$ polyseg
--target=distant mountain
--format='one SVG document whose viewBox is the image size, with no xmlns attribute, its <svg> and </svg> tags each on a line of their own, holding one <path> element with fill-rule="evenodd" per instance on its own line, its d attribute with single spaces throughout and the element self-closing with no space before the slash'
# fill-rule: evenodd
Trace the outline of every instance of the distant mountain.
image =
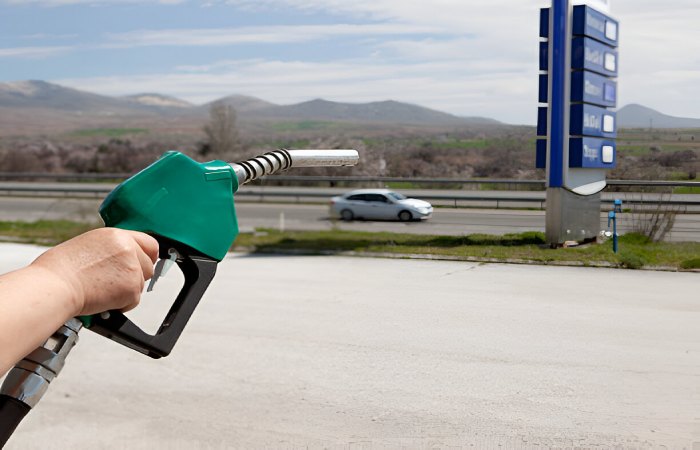
<svg viewBox="0 0 700 450">
<path fill-rule="evenodd" d="M 420 106 L 390 100 L 370 103 L 343 103 L 318 99 L 291 105 L 278 105 L 258 98 L 241 95 L 228 96 L 204 105 L 197 106 L 176 98 L 155 93 L 146 93 L 116 98 L 90 93 L 41 81 L 21 81 L 0 84 L 0 108 L 9 108 L 15 111 L 22 109 L 40 109 L 54 114 L 68 112 L 74 115 L 119 116 L 175 116 L 205 119 L 210 105 L 216 102 L 223 102 L 232 106 L 237 110 L 239 118 L 244 121 L 343 121 L 357 123 L 368 123 L 403 124 L 432 126 L 501 124 L 496 120 L 480 117 L 460 117 Z"/>
<path fill-rule="evenodd" d="M 459 117 L 446 113 L 415 105 L 390 100 L 386 101 L 365 103 L 348 103 L 334 102 L 321 99 L 316 99 L 298 104 L 270 107 L 256 111 L 257 116 L 270 118 L 292 120 L 342 121 L 407 124 L 448 125 L 455 125 L 473 123 L 473 119 Z M 491 119 L 476 118 L 483 123 L 489 123 L 496 124 L 500 122 Z"/>
<path fill-rule="evenodd" d="M 113 97 L 90 93 L 38 80 L 29 80 L 6 83 L 0 83 L 0 108 L 10 108 L 16 111 L 21 109 L 28 110 L 39 110 L 49 112 L 71 113 L 73 115 L 89 115 L 105 117 L 116 116 L 156 116 L 177 114 L 193 108 L 191 104 L 179 99 L 158 94 L 142 94 L 124 97 Z"/>
<path fill-rule="evenodd" d="M 240 114 L 248 113 L 252 111 L 257 111 L 280 106 L 251 96 L 237 95 L 231 95 L 206 104 L 202 106 L 208 108 L 215 103 L 223 103 L 231 106 Z"/>
<path fill-rule="evenodd" d="M 142 105 L 154 107 L 160 107 L 189 108 L 193 107 L 194 105 L 185 101 L 174 97 L 152 93 L 145 93 L 122 97 L 129 101 Z"/>
<path fill-rule="evenodd" d="M 670 116 L 644 106 L 636 104 L 629 104 L 618 110 L 617 115 L 618 126 L 621 128 L 700 128 L 700 119 L 692 118 L 686 118 Z"/>
<path fill-rule="evenodd" d="M 0 106 L 15 108 L 45 108 L 73 112 L 78 112 L 104 114 L 134 113 L 134 106 L 127 100 L 89 93 L 41 81 L 32 80 L 7 83 L 0 83 Z"/>
<path fill-rule="evenodd" d="M 405 124 L 446 125 L 456 125 L 468 123 L 477 124 L 496 124 L 501 123 L 493 119 L 477 117 L 465 118 L 419 106 L 395 101 L 387 101 L 364 103 L 349 103 L 335 102 L 318 99 L 290 105 L 280 105 L 268 102 L 255 97 L 239 95 L 233 95 L 215 101 L 203 106 L 208 108 L 211 104 L 221 102 L 228 104 L 235 108 L 241 117 L 250 120 L 261 119 L 291 121 L 295 120 L 338 121 Z"/>
</svg>

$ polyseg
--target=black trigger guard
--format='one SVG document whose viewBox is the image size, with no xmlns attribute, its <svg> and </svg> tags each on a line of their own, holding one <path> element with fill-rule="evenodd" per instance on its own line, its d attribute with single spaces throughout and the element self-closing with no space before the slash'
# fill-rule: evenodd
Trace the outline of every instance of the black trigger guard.
<svg viewBox="0 0 700 450">
<path fill-rule="evenodd" d="M 132 349 L 156 359 L 168 356 L 213 278 L 216 272 L 218 261 L 200 253 L 190 247 L 178 242 L 159 236 L 153 236 L 159 241 L 159 257 L 165 259 L 169 258 L 168 249 L 175 249 L 178 253 L 177 264 L 180 268 L 185 278 L 183 287 L 155 335 L 150 335 L 142 330 L 119 311 L 111 311 L 92 317 L 92 322 L 88 329 Z"/>
</svg>

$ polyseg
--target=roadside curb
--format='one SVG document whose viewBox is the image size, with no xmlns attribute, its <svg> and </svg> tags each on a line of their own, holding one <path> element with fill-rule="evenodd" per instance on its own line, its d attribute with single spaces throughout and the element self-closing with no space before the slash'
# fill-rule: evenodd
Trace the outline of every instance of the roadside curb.
<svg viewBox="0 0 700 450">
<path fill-rule="evenodd" d="M 489 264 L 507 264 L 573 267 L 581 267 L 654 271 L 688 273 L 700 273 L 700 269 L 680 269 L 669 266 L 644 266 L 638 269 L 628 269 L 619 265 L 605 261 L 592 261 L 588 262 L 574 261 L 544 261 L 510 258 L 505 259 L 465 256 L 392 253 L 386 252 L 366 252 L 299 249 L 270 248 L 263 250 L 258 250 L 248 247 L 237 248 L 235 253 L 249 254 L 253 255 L 258 254 L 309 255 L 360 257 L 444 261 L 459 261 Z M 11 243 L 43 246 L 48 247 L 54 245 L 50 240 L 38 238 L 34 239 L 0 235 L 0 243 Z"/>
<path fill-rule="evenodd" d="M 257 250 L 250 248 L 239 248 L 238 252 L 246 254 L 276 254 L 305 256 L 337 256 L 400 259 L 445 261 L 459 261 L 489 264 L 507 264 L 573 267 L 608 268 L 608 269 L 641 270 L 671 272 L 679 272 L 700 273 L 700 269 L 681 270 L 670 266 L 645 266 L 639 269 L 627 269 L 619 265 L 605 261 L 593 261 L 589 262 L 573 261 L 542 261 L 512 258 L 505 259 L 465 256 L 411 254 L 379 252 L 337 251 L 322 250 L 300 249 L 268 248 L 264 250 Z"/>
</svg>

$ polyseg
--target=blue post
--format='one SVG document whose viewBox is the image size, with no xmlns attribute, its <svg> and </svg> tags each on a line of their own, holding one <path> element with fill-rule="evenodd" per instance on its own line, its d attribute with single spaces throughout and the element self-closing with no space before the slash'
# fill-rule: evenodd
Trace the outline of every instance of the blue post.
<svg viewBox="0 0 700 450">
<path fill-rule="evenodd" d="M 613 228 L 613 249 L 614 253 L 617 253 L 618 249 L 618 235 L 616 229 L 616 213 L 614 209 L 613 211 L 609 211 L 608 216 L 608 227 L 610 227 L 610 223 L 612 220 Z"/>
<path fill-rule="evenodd" d="M 615 199 L 614 202 L 614 211 L 622 213 L 622 200 L 618 199 Z"/>
<path fill-rule="evenodd" d="M 549 35 L 551 50 L 551 58 L 549 72 L 551 79 L 549 122 L 549 168 L 548 187 L 563 187 L 564 149 L 568 139 L 568 131 L 565 127 L 565 116 L 569 113 L 566 109 L 566 83 L 571 71 L 566 58 L 567 52 L 568 34 L 567 25 L 569 13 L 569 0 L 553 0 L 551 11 L 551 29 Z"/>
</svg>

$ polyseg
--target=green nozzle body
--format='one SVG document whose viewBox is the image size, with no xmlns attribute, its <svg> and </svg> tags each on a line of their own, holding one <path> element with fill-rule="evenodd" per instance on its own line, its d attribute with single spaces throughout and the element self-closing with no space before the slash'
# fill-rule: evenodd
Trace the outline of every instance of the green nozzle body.
<svg viewBox="0 0 700 450">
<path fill-rule="evenodd" d="M 99 210 L 101 216 L 107 226 L 144 232 L 165 237 L 182 243 L 218 261 L 223 259 L 238 234 L 238 227 L 233 197 L 238 188 L 238 180 L 233 169 L 228 163 L 221 161 L 198 163 L 180 152 L 170 151 L 145 169 L 120 184 L 106 197 Z"/>
</svg>

